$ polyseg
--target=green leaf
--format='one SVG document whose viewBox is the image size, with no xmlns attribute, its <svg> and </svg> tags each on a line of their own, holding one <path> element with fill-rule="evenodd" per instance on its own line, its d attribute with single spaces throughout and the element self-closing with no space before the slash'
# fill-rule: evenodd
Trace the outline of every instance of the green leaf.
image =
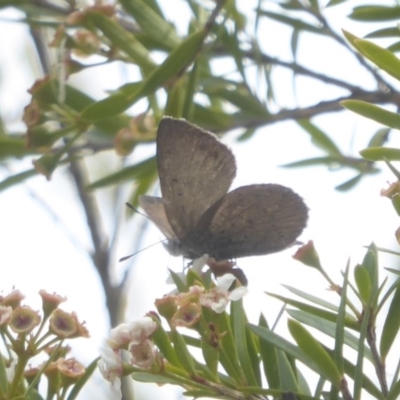
<svg viewBox="0 0 400 400">
<path fill-rule="evenodd" d="M 144 71 L 149 72 L 157 66 L 151 58 L 147 48 L 142 45 L 136 38 L 136 37 L 115 20 L 99 12 L 92 11 L 87 13 L 87 17 L 110 41 L 113 45 L 118 47 L 126 53 L 131 60 L 141 67 Z"/>
<path fill-rule="evenodd" d="M 391 112 L 367 102 L 362 101 L 358 100 L 346 100 L 339 103 L 342 104 L 341 105 L 350 110 L 365 117 L 373 120 L 389 127 L 396 129 L 400 129 L 400 117 L 397 113 Z"/>
<path fill-rule="evenodd" d="M 331 7 L 345 2 L 348 0 L 331 0 L 327 3 L 326 8 Z"/>
<path fill-rule="evenodd" d="M 308 367 L 319 374 L 320 374 L 320 370 L 318 365 L 307 355 L 303 352 L 296 346 L 291 343 L 287 340 L 278 335 L 266 328 L 250 324 L 249 325 L 249 329 L 255 333 L 261 339 L 266 341 L 272 345 L 280 349 L 289 356 L 301 362 Z"/>
<path fill-rule="evenodd" d="M 263 10 L 257 10 L 260 15 L 268 17 L 274 20 L 285 24 L 290 26 L 295 29 L 302 30 L 317 34 L 322 35 L 326 34 L 324 30 L 320 27 L 309 24 L 296 18 L 292 18 L 284 15 L 281 13 L 277 13 L 269 11 Z"/>
<path fill-rule="evenodd" d="M 276 347 L 269 342 L 259 337 L 260 354 L 263 365 L 265 376 L 267 380 L 269 388 L 276 389 L 282 388 L 281 387 L 279 369 L 278 360 L 278 356 Z M 261 315 L 259 321 L 259 326 L 264 328 L 269 329 L 265 316 Z"/>
<path fill-rule="evenodd" d="M 172 333 L 172 339 L 177 357 L 182 365 L 184 369 L 188 374 L 192 376 L 196 375 L 195 365 L 193 359 L 181 334 L 175 329 Z"/>
<path fill-rule="evenodd" d="M 181 41 L 174 28 L 166 19 L 155 10 L 147 1 L 139 0 L 132 1 L 128 0 L 121 0 L 120 2 L 125 9 L 132 15 L 143 31 L 155 40 L 160 43 L 163 48 L 172 49 L 178 46 L 181 42 Z"/>
<path fill-rule="evenodd" d="M 178 368 L 182 368 L 182 365 L 178 357 L 172 344 L 169 336 L 158 319 L 154 318 L 152 319 L 157 323 L 158 327 L 152 335 L 152 339 L 158 348 L 165 358 L 170 363 L 174 366 Z"/>
<path fill-rule="evenodd" d="M 335 187 L 336 190 L 344 192 L 349 190 L 356 186 L 358 182 L 362 179 L 363 175 L 364 174 L 359 174 L 354 177 Z"/>
<path fill-rule="evenodd" d="M 13 175 L 12 176 L 7 178 L 0 182 L 0 191 L 2 191 L 12 187 L 13 186 L 20 183 L 24 182 L 25 180 L 37 175 L 38 173 L 35 169 L 31 169 L 26 171 Z"/>
<path fill-rule="evenodd" d="M 386 400 L 398 400 L 400 395 L 400 381 L 397 381 L 391 388 L 387 397 Z"/>
<path fill-rule="evenodd" d="M 367 40 L 361 39 L 356 39 L 355 42 L 357 46 L 357 49 L 360 53 L 371 61 L 384 71 L 395 78 L 395 79 L 400 80 L 400 61 L 392 52 L 377 45 Z"/>
<path fill-rule="evenodd" d="M 396 37 L 400 37 L 400 30 L 396 27 L 392 27 L 394 28 L 387 28 L 379 29 L 370 33 L 365 36 L 365 38 L 379 38 Z"/>
<path fill-rule="evenodd" d="M 277 352 L 278 364 L 280 380 L 280 388 L 285 391 L 294 392 L 301 392 L 297 381 L 297 372 L 298 372 L 295 368 L 295 363 L 293 362 L 291 363 L 288 356 L 285 352 L 278 348 Z"/>
<path fill-rule="evenodd" d="M 113 174 L 111 174 L 92 183 L 86 187 L 91 190 L 104 187 L 111 185 L 120 184 L 127 181 L 136 180 L 140 180 L 150 175 L 153 176 L 156 174 L 156 161 L 154 156 L 150 158 L 132 166 L 124 168 Z"/>
<path fill-rule="evenodd" d="M 389 6 L 369 5 L 364 6 L 359 6 L 354 8 L 352 12 L 349 16 L 349 18 L 360 21 L 368 22 L 372 22 L 396 20 L 400 18 L 400 7 L 396 6 Z"/>
<path fill-rule="evenodd" d="M 218 372 L 219 358 L 219 354 L 218 349 L 214 346 L 210 344 L 203 338 L 202 337 L 201 343 L 202 353 L 207 366 L 214 378 L 214 380 L 218 381 Z"/>
<path fill-rule="evenodd" d="M 154 69 L 136 90 L 128 95 L 119 93 L 112 95 L 105 99 L 87 107 L 81 114 L 82 118 L 89 121 L 93 121 L 119 114 L 127 109 L 137 101 L 143 97 L 153 93 L 175 75 L 180 72 L 190 64 L 195 58 L 207 34 L 206 30 L 201 30 L 192 34 L 175 49 L 171 53 L 160 66 Z"/>
<path fill-rule="evenodd" d="M 389 134 L 392 130 L 388 128 L 382 128 L 377 130 L 377 131 L 372 137 L 369 142 L 367 147 L 376 147 L 381 146 L 388 140 Z"/>
<path fill-rule="evenodd" d="M 367 304 L 370 298 L 372 289 L 370 276 L 365 266 L 361 265 L 357 265 L 354 270 L 354 276 L 355 282 L 357 286 L 358 292 L 363 303 Z"/>
<path fill-rule="evenodd" d="M 288 327 L 291 334 L 302 351 L 316 363 L 324 376 L 338 388 L 340 388 L 340 384 L 342 376 L 339 370 L 329 355 L 318 341 L 299 323 L 293 320 L 288 320 Z"/>
<path fill-rule="evenodd" d="M 292 299 L 271 293 L 266 292 L 266 294 L 270 296 L 278 299 L 285 303 L 293 306 L 310 314 L 315 315 L 323 319 L 333 322 L 337 323 L 337 313 L 329 312 L 302 302 L 296 301 Z M 346 314 L 345 322 L 347 327 L 354 330 L 359 331 L 359 326 L 358 321 L 351 316 Z"/>
<path fill-rule="evenodd" d="M 220 336 L 220 360 L 221 364 L 229 376 L 234 379 L 241 385 L 245 386 L 246 379 L 240 366 L 239 359 L 233 333 L 231 327 L 230 320 L 226 312 L 217 315 L 216 316 L 214 312 L 214 321 L 217 331 Z"/>
<path fill-rule="evenodd" d="M 335 305 L 317 297 L 307 292 L 305 292 L 292 286 L 283 284 L 284 285 L 281 285 L 294 294 L 314 304 L 331 310 L 337 312 L 339 307 Z"/>
<path fill-rule="evenodd" d="M 296 122 L 304 129 L 304 130 L 310 134 L 313 144 L 325 151 L 332 156 L 342 156 L 341 152 L 334 142 L 331 140 L 329 136 L 315 125 L 308 120 L 303 119 Z"/>
<path fill-rule="evenodd" d="M 239 361 L 242 369 L 247 381 L 247 385 L 256 386 L 260 386 L 260 382 L 257 382 L 249 354 L 249 350 L 247 346 L 246 333 L 246 316 L 243 307 L 242 300 L 241 300 L 231 302 L 231 318 L 233 321 L 233 329 L 235 344 L 238 354 Z"/>
<path fill-rule="evenodd" d="M 336 338 L 336 328 L 338 324 L 326 320 L 299 310 L 287 309 L 286 312 L 293 318 L 304 324 L 316 329 L 332 338 Z M 358 348 L 358 343 L 359 339 L 351 333 L 345 330 L 344 333 L 344 343 L 352 349 L 357 350 Z M 365 352 L 365 356 L 369 361 L 373 362 L 372 352 L 367 348 Z"/>
<path fill-rule="evenodd" d="M 385 321 L 382 332 L 380 344 L 380 354 L 384 362 L 389 352 L 398 333 L 400 328 L 400 281 L 399 281 L 395 292 L 391 302 L 389 308 Z"/>
<path fill-rule="evenodd" d="M 382 161 L 386 160 L 395 161 L 400 161 L 400 149 L 395 148 L 381 147 L 369 147 L 371 148 L 367 148 L 360 151 L 360 155 L 365 158 L 372 161 Z"/>
<path fill-rule="evenodd" d="M 365 256 L 362 263 L 362 266 L 365 267 L 368 272 L 370 278 L 371 286 L 372 291 L 371 296 L 378 291 L 379 273 L 378 262 L 378 255 L 376 245 L 373 243 L 371 243 Z"/>
</svg>

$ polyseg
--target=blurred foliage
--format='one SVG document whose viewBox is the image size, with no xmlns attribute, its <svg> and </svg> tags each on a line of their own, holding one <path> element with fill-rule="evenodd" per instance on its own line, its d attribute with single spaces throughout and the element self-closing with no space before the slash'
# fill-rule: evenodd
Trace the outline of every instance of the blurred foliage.
<svg viewBox="0 0 400 400">
<path fill-rule="evenodd" d="M 296 161 L 286 166 L 296 168 L 312 165 L 353 169 L 356 175 L 338 186 L 337 190 L 348 190 L 370 174 L 377 172 L 376 162 L 383 160 L 399 181 L 400 173 L 392 163 L 400 159 L 400 149 L 383 147 L 394 130 L 399 129 L 400 121 L 397 111 L 400 99 L 397 89 L 400 76 L 400 62 L 395 54 L 400 48 L 398 21 L 400 14 L 399 5 L 356 5 L 349 17 L 361 23 L 381 22 L 387 27 L 372 31 L 363 39 L 350 32 L 339 32 L 331 27 L 326 16 L 332 8 L 354 2 L 342 0 L 335 1 L 261 0 L 250 18 L 239 10 L 235 1 L 184 1 L 192 16 L 183 33 L 180 25 L 167 21 L 162 9 L 162 0 L 121 0 L 114 5 L 98 3 L 79 8 L 74 1 L 0 0 L 0 8 L 13 7 L 23 13 L 22 23 L 27 25 L 38 48 L 44 73 L 30 89 L 31 100 L 24 110 L 23 120 L 27 127 L 26 132 L 9 132 L 5 123 L 0 124 L 0 158 L 3 163 L 16 162 L 24 158 L 33 159 L 33 168 L 8 177 L 0 183 L 0 191 L 16 185 L 38 173 L 49 178 L 60 165 L 72 165 L 90 155 L 114 150 L 119 158 L 134 154 L 141 145 L 155 139 L 157 125 L 163 114 L 184 118 L 217 134 L 240 128 L 242 141 L 257 133 L 257 128 L 282 121 L 293 120 L 309 135 L 314 145 L 324 153 L 320 157 Z M 378 273 L 377 248 L 371 244 L 362 263 L 354 268 L 354 279 L 350 279 L 347 267 L 341 285 L 334 283 L 322 268 L 313 245 L 308 243 L 295 257 L 318 271 L 328 280 L 331 289 L 339 294 L 339 306 L 302 292 L 297 288 L 287 288 L 302 301 L 271 293 L 288 306 L 288 329 L 296 345 L 277 335 L 262 315 L 258 326 L 248 324 L 240 302 L 233 304 L 231 313 L 218 318 L 205 312 L 198 340 L 182 336 L 173 329 L 169 332 L 160 329 L 153 340 L 174 368 L 170 374 L 134 372 L 134 380 L 176 383 L 186 388 L 189 396 L 228 396 L 239 399 L 249 398 L 352 399 L 361 399 L 364 392 L 377 399 L 396 400 L 400 395 L 400 361 L 390 375 L 385 368 L 388 355 L 396 352 L 394 344 L 399 332 L 400 288 L 398 278 L 388 289 Z M 369 89 L 303 66 L 299 61 L 300 43 L 305 34 L 316 35 L 341 46 L 358 60 L 360 69 L 374 79 L 374 89 Z M 343 107 L 384 125 L 370 138 L 368 147 L 355 156 L 345 154 L 335 140 L 335 131 L 325 132 L 312 118 L 331 112 L 339 112 Z M 284 109 L 275 98 L 276 84 L 273 74 L 278 69 L 290 70 L 294 80 L 307 77 L 339 89 L 343 95 L 308 106 Z M 85 93 L 85 89 L 71 86 L 68 78 L 98 65 L 115 62 L 135 68 L 138 78 L 115 88 L 101 100 L 96 100 Z M 134 205 L 140 194 L 149 190 L 157 178 L 155 158 L 151 156 L 83 186 L 92 189 L 134 181 L 131 198 Z M 290 48 L 293 59 L 288 61 L 269 54 L 257 34 L 257 26 L 270 21 L 282 24 L 291 30 Z M 121 301 L 121 286 L 110 287 L 107 271 L 109 257 L 100 258 L 108 248 L 95 246 L 94 256 L 107 296 L 108 306 L 118 308 Z M 384 194 L 391 199 L 396 212 L 400 215 L 400 184 L 396 181 Z M 303 364 L 320 376 L 317 386 L 311 389 L 297 364 Z M 59 65 L 48 65 L 39 50 L 40 43 L 58 55 Z M 329 348 L 306 329 L 305 325 L 333 339 L 333 348 Z M 205 364 L 198 363 L 192 356 L 189 344 L 204 351 Z M 219 341 L 215 347 L 210 346 L 211 326 L 217 327 Z M 374 366 L 375 375 L 373 379 L 365 371 L 366 361 Z M 350 348 L 356 351 L 356 360 L 350 361 L 345 352 Z M 54 37 L 49 46 L 40 36 L 43 32 Z M 375 43 L 382 38 L 393 42 L 385 48 Z M 250 71 L 258 73 L 257 88 L 249 77 Z M 222 61 L 229 67 L 221 72 L 214 66 Z M 268 385 L 266 390 L 262 384 L 260 362 Z M 135 112 L 139 102 L 146 104 L 146 111 Z M 386 316 L 381 315 L 385 303 L 389 310 Z M 175 282 L 183 291 L 186 282 Z M 227 374 L 218 372 L 218 365 L 222 366 Z M 193 283 L 203 278 L 192 277 Z M 383 328 L 377 335 L 377 325 Z"/>
</svg>

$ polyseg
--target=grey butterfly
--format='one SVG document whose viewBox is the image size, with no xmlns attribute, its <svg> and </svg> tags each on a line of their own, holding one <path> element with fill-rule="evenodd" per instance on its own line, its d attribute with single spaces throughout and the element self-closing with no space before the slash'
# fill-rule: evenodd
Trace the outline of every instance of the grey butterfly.
<svg viewBox="0 0 400 400">
<path fill-rule="evenodd" d="M 157 138 L 157 161 L 162 197 L 140 196 L 139 203 L 149 217 L 167 238 L 166 248 L 173 255 L 181 255 L 192 260 L 207 254 L 217 260 L 233 259 L 248 256 L 263 255 L 281 251 L 294 243 L 307 224 L 308 210 L 302 198 L 289 188 L 276 184 L 259 184 L 240 187 L 227 193 L 236 173 L 235 159 L 230 149 L 220 142 L 215 135 L 200 128 L 184 120 L 164 117 L 159 124 Z"/>
</svg>

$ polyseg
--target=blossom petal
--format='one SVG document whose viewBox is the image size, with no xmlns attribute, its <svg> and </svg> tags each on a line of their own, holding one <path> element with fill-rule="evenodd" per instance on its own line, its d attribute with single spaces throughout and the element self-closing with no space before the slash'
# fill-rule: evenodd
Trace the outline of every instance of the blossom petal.
<svg viewBox="0 0 400 400">
<path fill-rule="evenodd" d="M 242 286 L 235 289 L 231 292 L 230 293 L 228 297 L 230 301 L 236 301 L 244 297 L 249 291 L 246 286 Z"/>
<path fill-rule="evenodd" d="M 219 292 L 220 291 L 228 291 L 228 290 L 232 284 L 236 279 L 236 278 L 233 274 L 229 273 L 226 274 L 220 277 L 217 277 L 217 283 Z"/>
</svg>

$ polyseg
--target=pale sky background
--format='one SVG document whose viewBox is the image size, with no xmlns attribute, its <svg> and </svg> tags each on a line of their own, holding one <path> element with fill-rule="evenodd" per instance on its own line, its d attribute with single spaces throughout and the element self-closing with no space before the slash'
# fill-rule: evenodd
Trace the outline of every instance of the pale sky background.
<svg viewBox="0 0 400 400">
<path fill-rule="evenodd" d="M 8 293 L 14 286 L 27 295 L 26 304 L 40 309 L 40 299 L 36 292 L 43 288 L 69 297 L 63 309 L 77 312 L 81 320 L 86 320 L 92 339 L 72 342 L 73 355 L 86 364 L 97 356 L 99 347 L 108 331 L 108 322 L 102 290 L 86 250 L 90 245 L 85 218 L 76 200 L 76 193 L 64 169 L 60 167 L 49 182 L 39 176 L 0 194 L 1 292 Z M 329 171 L 325 168 L 281 169 L 279 165 L 323 154 L 310 143 L 309 136 L 291 121 L 261 128 L 248 142 L 236 143 L 239 131 L 229 133 L 222 141 L 230 146 L 237 159 L 238 171 L 232 188 L 247 184 L 273 182 L 289 186 L 303 197 L 310 210 L 308 225 L 299 239 L 314 241 L 324 267 L 333 280 L 341 284 L 341 274 L 349 259 L 352 267 L 361 261 L 366 251 L 364 247 L 373 241 L 379 246 L 399 251 L 394 234 L 400 222 L 389 200 L 380 196 L 380 190 L 395 178 L 382 163 L 382 173 L 364 179 L 353 191 L 345 193 L 334 191 L 335 186 L 354 176 L 354 171 Z M 295 248 L 273 255 L 240 259 L 238 263 L 248 276 L 250 293 L 245 300 L 251 322 L 256 322 L 261 310 L 272 324 L 282 304 L 263 295 L 265 290 L 290 296 L 280 284 L 291 285 L 332 302 L 338 303 L 338 297 L 327 290 L 327 282 L 313 270 L 292 259 Z M 29 101 L 27 90 L 40 75 L 40 71 L 30 43 L 26 41 L 26 26 L 3 21 L 19 15 L 4 9 L 0 14 L 0 37 L 7 35 L 7 40 L 0 40 L 0 113 L 11 129 L 24 129 L 20 122 L 22 109 Z M 126 321 L 142 316 L 154 308 L 153 301 L 173 288 L 165 284 L 168 268 L 181 269 L 182 259 L 172 259 L 160 244 L 136 256 Z M 341 77 L 354 84 L 360 84 L 372 88 L 370 79 L 360 74 L 357 61 L 334 44 L 327 46 L 327 38 L 305 35 L 300 38 L 299 62 L 315 70 Z M 381 126 L 345 110 L 316 118 L 312 121 L 327 132 L 346 154 L 355 155 L 366 146 L 371 136 Z M 288 107 L 305 106 L 336 96 L 331 87 L 303 78 L 296 81 L 297 100 L 292 99 L 292 78 L 289 72 L 278 71 L 273 75 L 279 103 Z M 106 90 L 121 86 L 132 74 L 116 64 L 91 70 L 76 83 L 84 83 L 91 95 L 101 98 Z M 269 54 L 275 54 L 285 60 L 291 60 L 288 42 L 291 33 L 280 25 L 262 18 L 260 30 Z M 345 4 L 331 9 L 326 15 L 335 29 L 343 28 L 358 36 L 377 28 L 379 24 L 368 25 L 355 23 L 346 18 L 350 10 Z M 133 225 L 142 220 L 140 216 L 133 221 L 126 221 L 115 261 L 116 278 L 129 264 L 118 264 L 118 258 L 133 252 Z M 168 0 L 167 16 L 174 21 L 177 9 L 181 21 L 188 21 L 184 1 Z M 31 160 L 0 167 L 0 181 L 12 173 L 31 168 Z M 143 247 L 163 238 L 156 228 L 149 225 L 142 243 Z M 110 157 L 102 156 L 102 170 L 97 163 L 98 175 L 105 175 L 113 171 L 115 164 Z M 90 398 L 95 392 L 97 399 L 100 377 L 96 375 L 93 384 L 88 386 L 81 398 Z M 175 389 L 154 387 L 155 393 L 166 399 L 176 399 Z M 380 265 L 395 268 L 397 260 L 394 256 L 380 255 Z M 248 13 L 255 8 L 256 1 L 239 1 L 240 8 Z M 114 215 L 106 215 L 104 228 L 111 237 Z M 399 147 L 398 132 L 392 132 L 389 146 Z M 143 156 L 154 153 L 155 145 L 143 147 Z M 102 205 L 107 205 L 107 191 L 99 192 Z M 282 319 L 278 332 L 285 332 L 285 323 Z M 149 394 L 150 384 L 143 388 Z M 389 0 L 381 4 L 393 4 Z"/>
</svg>

